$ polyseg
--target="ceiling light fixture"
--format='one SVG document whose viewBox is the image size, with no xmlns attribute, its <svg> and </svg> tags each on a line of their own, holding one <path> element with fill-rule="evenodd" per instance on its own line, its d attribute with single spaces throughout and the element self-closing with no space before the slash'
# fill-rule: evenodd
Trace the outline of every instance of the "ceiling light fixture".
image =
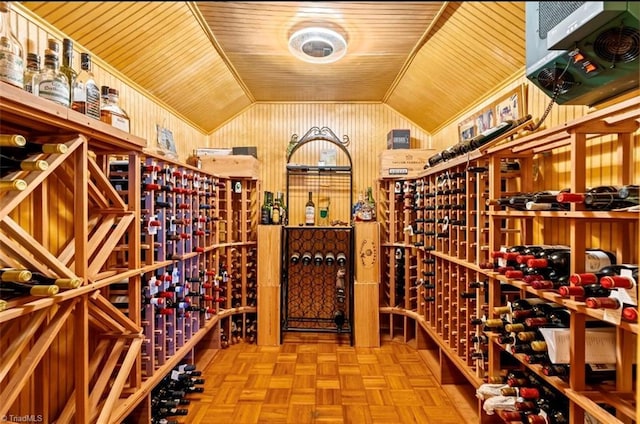
<svg viewBox="0 0 640 424">
<path fill-rule="evenodd" d="M 308 27 L 295 32 L 290 38 L 288 43 L 290 52 L 298 58 L 304 61 L 312 63 L 331 63 L 340 59 L 346 54 L 347 44 L 344 37 L 338 33 L 329 29 L 318 27 Z"/>
</svg>

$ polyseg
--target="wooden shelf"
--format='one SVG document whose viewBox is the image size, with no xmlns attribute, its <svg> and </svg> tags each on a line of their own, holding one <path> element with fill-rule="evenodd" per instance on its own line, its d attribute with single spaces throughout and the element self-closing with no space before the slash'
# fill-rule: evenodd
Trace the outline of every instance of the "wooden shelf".
<svg viewBox="0 0 640 424">
<path fill-rule="evenodd" d="M 0 212 L 1 266 L 35 269 L 49 276 L 83 278 L 82 286 L 46 298 L 22 297 L 10 301 L 6 310 L 0 312 L 1 350 L 12 355 L 2 367 L 0 415 L 20 416 L 35 411 L 22 409 L 31 405 L 40 405 L 44 421 L 119 422 L 142 405 L 136 419 L 149 421 L 148 398 L 154 386 L 179 362 L 195 360 L 194 352 L 204 338 L 220 337 L 220 330 L 236 317 L 257 316 L 257 308 L 250 305 L 256 297 L 246 275 L 256 270 L 248 258 L 255 253 L 258 180 L 251 178 L 234 178 L 233 182 L 241 184 L 241 193 L 231 193 L 231 181 L 188 165 L 143 152 L 145 140 L 3 83 L 0 95 L 0 133 L 24 135 L 28 141 L 65 143 L 69 149 L 66 153 L 42 156 L 50 165 L 45 172 L 19 172 L 27 182 L 27 190 L 0 193 Z M 180 318 L 165 328 L 150 329 L 156 318 L 142 315 L 143 277 L 180 268 L 180 282 L 194 284 L 192 271 L 207 268 L 219 273 L 223 266 L 241 274 L 226 287 L 229 298 L 233 291 L 237 304 L 228 303 L 208 317 L 198 312 L 189 318 Z M 174 242 L 173 260 L 153 253 L 155 247 L 167 252 L 170 241 L 140 228 L 144 215 L 157 213 L 152 200 L 141 206 L 144 196 L 154 197 L 153 190 L 144 193 L 140 188 L 147 177 L 140 167 L 152 163 L 180 171 L 191 190 L 172 194 L 170 208 L 162 212 L 200 214 L 199 204 L 209 203 L 212 209 L 205 209 L 212 219 L 204 223 L 205 235 L 192 236 L 197 224 L 193 221 L 180 228 L 188 236 Z M 181 331 L 160 350 L 154 349 L 150 338 L 176 330 L 176 323 Z M 112 174 L 136 190 L 116 190 L 111 183 L 110 163 L 125 164 Z M 109 292 L 129 299 L 124 309 L 119 309 L 110 302 Z M 206 177 L 215 183 L 207 194 L 194 184 Z M 231 262 L 231 251 L 240 251 L 239 262 Z M 177 205 L 188 200 L 188 209 Z M 228 258 L 225 264 L 217 262 L 220 257 Z M 74 378 L 55 378 L 66 373 Z M 220 339 L 209 344 L 220 347 Z M 243 326 L 242 337 L 249 333 Z M 147 315 L 154 315 L 152 306 Z M 166 229 L 163 215 L 161 225 Z"/>
<path fill-rule="evenodd" d="M 584 319 L 607 321 L 619 329 L 618 358 L 618 388 L 605 394 L 585 390 L 583 374 L 577 373 L 569 384 L 555 378 L 543 378 L 546 382 L 561 390 L 571 403 L 571 424 L 579 424 L 586 412 L 604 422 L 626 423 L 634 419 L 637 408 L 633 394 L 636 383 L 629 377 L 636 354 L 634 340 L 638 333 L 638 323 L 614 322 L 606 318 L 603 311 L 586 308 L 583 302 L 562 298 L 555 292 L 534 289 L 522 281 L 509 279 L 479 264 L 493 262 L 490 253 L 503 247 L 526 244 L 570 244 L 572 250 L 571 273 L 584 269 L 577 259 L 586 249 L 585 233 L 591 237 L 591 244 L 602 234 L 618 241 L 613 246 L 621 262 L 640 263 L 638 244 L 624 234 L 639 234 L 640 220 L 637 212 L 582 210 L 573 204 L 571 210 L 558 212 L 501 210 L 485 204 L 485 198 L 494 199 L 520 192 L 534 191 L 533 154 L 540 154 L 538 161 L 544 161 L 545 180 L 553 181 L 565 177 L 572 192 L 582 192 L 587 178 L 586 143 L 592 151 L 600 144 L 611 146 L 612 158 L 618 169 L 610 174 L 614 184 L 635 184 L 640 176 L 633 166 L 638 147 L 632 141 L 640 127 L 639 97 L 609 107 L 558 127 L 521 137 L 514 132 L 475 152 L 426 169 L 417 177 L 404 179 L 407 183 L 397 198 L 397 180 L 382 177 L 378 182 L 379 216 L 394 218 L 383 221 L 382 262 L 383 288 L 380 297 L 381 330 L 393 336 L 415 332 L 402 317 L 418 324 L 418 346 L 437 373 L 443 373 L 449 364 L 460 373 L 471 386 L 477 387 L 500 370 L 500 356 L 490 350 L 486 362 L 469 358 L 473 343 L 469 343 L 470 336 L 481 330 L 481 326 L 470 326 L 469 318 L 491 317 L 493 308 L 503 302 L 502 283 L 516 288 L 507 297 L 538 297 L 566 307 L 571 313 L 576 326 L 572 342 L 577 346 L 584 342 Z M 407 267 L 398 280 L 395 252 L 399 248 L 417 258 L 417 269 Z M 551 158 L 557 149 L 568 149 L 561 160 L 570 161 L 566 174 L 556 178 Z M 476 299 L 463 301 L 459 297 L 470 281 L 486 281 L 485 289 L 475 289 Z M 572 350 L 572 368 L 584 369 L 584 350 L 577 347 Z M 606 402 L 620 409 L 625 419 L 613 417 L 599 406 L 597 402 Z M 520 172 L 501 172 L 501 163 L 520 161 Z M 469 166 L 488 168 L 487 174 L 464 176 Z M 405 300 L 401 293 L 413 282 L 420 283 Z M 554 225 L 565 226 L 549 236 L 543 229 Z M 463 220 L 462 225 L 452 226 L 451 219 Z M 489 422 L 482 411 L 477 422 Z M 456 210 L 449 205 L 464 204 L 464 209 Z M 407 235 L 404 230 L 411 226 L 415 235 Z M 417 297 L 417 308 L 410 302 Z M 534 365 L 529 367 L 542 375 Z"/>
</svg>

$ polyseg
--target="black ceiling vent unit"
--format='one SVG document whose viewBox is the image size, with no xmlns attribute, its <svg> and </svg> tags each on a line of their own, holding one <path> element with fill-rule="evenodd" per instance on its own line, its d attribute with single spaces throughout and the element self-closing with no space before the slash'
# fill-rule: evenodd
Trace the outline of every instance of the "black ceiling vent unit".
<svg viewBox="0 0 640 424">
<path fill-rule="evenodd" d="M 591 1 L 583 2 L 525 2 L 526 20 L 526 77 L 559 104 L 592 105 L 638 87 L 640 76 L 640 2 Z"/>
</svg>

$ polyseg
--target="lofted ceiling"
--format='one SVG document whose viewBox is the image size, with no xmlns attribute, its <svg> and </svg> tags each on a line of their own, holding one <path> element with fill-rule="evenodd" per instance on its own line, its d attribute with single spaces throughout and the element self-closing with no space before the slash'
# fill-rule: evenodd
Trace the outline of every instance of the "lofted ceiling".
<svg viewBox="0 0 640 424">
<path fill-rule="evenodd" d="M 22 6 L 48 22 L 207 135 L 255 102 L 380 102 L 388 105 L 427 131 L 434 132 L 470 105 L 493 91 L 524 68 L 525 58 L 524 2 L 232 2 L 22 2 Z M 348 41 L 347 54 L 338 62 L 327 64 L 310 64 L 292 56 L 287 47 L 288 36 L 305 24 L 334 28 L 343 34 Z"/>
</svg>

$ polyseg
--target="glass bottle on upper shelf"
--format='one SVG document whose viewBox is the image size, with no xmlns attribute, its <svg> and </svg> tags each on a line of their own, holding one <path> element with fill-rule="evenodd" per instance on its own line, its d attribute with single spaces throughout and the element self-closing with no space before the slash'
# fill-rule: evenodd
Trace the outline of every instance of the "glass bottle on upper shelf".
<svg viewBox="0 0 640 424">
<path fill-rule="evenodd" d="M 128 114 L 119 106 L 119 93 L 117 89 L 106 86 L 102 86 L 101 89 L 102 103 L 100 113 L 102 121 L 111 125 L 114 127 L 127 132 L 130 132 L 130 122 Z"/>
<path fill-rule="evenodd" d="M 23 89 L 24 68 L 23 49 L 22 45 L 12 31 L 10 17 L 9 18 L 10 4 L 6 1 L 0 2 L 0 80 Z"/>
<path fill-rule="evenodd" d="M 59 47 L 55 40 L 49 40 L 49 49 L 45 50 L 45 58 L 43 70 L 38 74 L 34 76 L 33 86 L 34 94 L 52 101 L 68 108 L 70 95 L 68 79 L 64 74 L 60 72 L 58 54 Z"/>
<path fill-rule="evenodd" d="M 100 120 L 100 90 L 95 81 L 92 69 L 91 57 L 89 53 L 81 53 L 81 70 L 75 79 L 73 86 L 73 94 L 72 109 L 92 118 Z"/>
<path fill-rule="evenodd" d="M 41 72 L 40 63 L 40 56 L 36 53 L 27 53 L 27 64 L 26 68 L 24 72 L 24 87 L 23 85 L 24 90 L 30 93 L 34 93 L 33 82 L 34 76 Z"/>
<path fill-rule="evenodd" d="M 68 106 L 71 107 L 73 98 L 73 89 L 75 82 L 76 78 L 78 74 L 73 68 L 73 41 L 67 38 L 63 39 L 63 46 L 62 63 L 60 68 L 60 72 L 61 72 L 67 77 L 69 93 L 70 93 Z"/>
</svg>

